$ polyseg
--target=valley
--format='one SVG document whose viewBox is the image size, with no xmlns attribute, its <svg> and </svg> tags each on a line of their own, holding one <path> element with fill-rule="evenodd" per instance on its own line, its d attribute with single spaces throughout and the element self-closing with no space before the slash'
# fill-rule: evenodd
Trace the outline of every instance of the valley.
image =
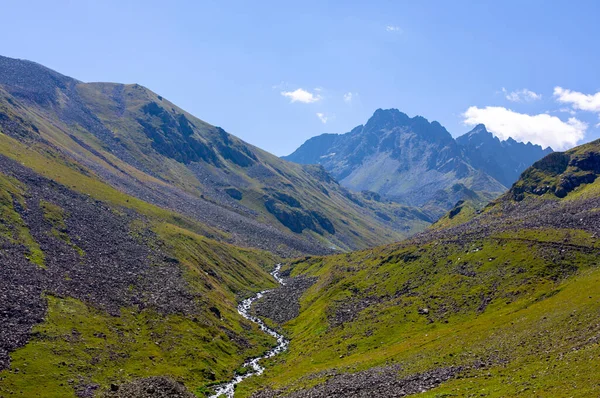
<svg viewBox="0 0 600 398">
<path fill-rule="evenodd" d="M 585 397 L 600 395 L 600 283 L 600 139 L 561 152 L 494 136 L 483 124 L 456 139 L 439 123 L 391 109 L 378 109 L 366 123 L 343 135 L 329 134 L 313 137 L 292 154 L 282 159 L 198 118 L 139 84 L 85 83 L 29 61 L 0 56 L 0 397 L 72 397 L 77 398 L 229 397 L 252 398 L 453 396 L 524 397 L 534 396 Z"/>
</svg>

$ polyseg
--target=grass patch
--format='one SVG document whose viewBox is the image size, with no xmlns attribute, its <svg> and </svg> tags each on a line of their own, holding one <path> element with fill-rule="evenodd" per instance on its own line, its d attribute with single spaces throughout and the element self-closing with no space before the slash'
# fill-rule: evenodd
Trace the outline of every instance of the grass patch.
<svg viewBox="0 0 600 398">
<path fill-rule="evenodd" d="M 19 181 L 4 175 L 0 173 L 0 239 L 5 239 L 10 242 L 16 244 L 23 244 L 29 252 L 27 256 L 28 260 L 42 268 L 45 268 L 45 256 L 39 245 L 35 240 L 20 215 L 15 208 L 16 204 L 25 209 L 25 201 L 23 197 L 24 189 Z"/>
<path fill-rule="evenodd" d="M 34 327 L 31 342 L 11 355 L 12 363 L 11 369 L 0 373 L 0 394 L 16 394 L 20 396 L 75 397 L 74 389 L 81 385 L 96 384 L 103 388 L 139 377 L 168 375 L 182 382 L 192 391 L 209 383 L 230 378 L 231 369 L 236 369 L 246 356 L 258 355 L 272 345 L 272 340 L 254 328 L 248 330 L 242 329 L 232 311 L 226 311 L 218 323 L 175 315 L 164 316 L 149 310 L 139 312 L 132 308 L 124 308 L 119 317 L 114 317 L 74 299 L 64 299 L 48 296 L 48 314 L 44 323 Z M 250 347 L 244 347 L 234 342 L 219 328 L 220 323 L 243 334 Z"/>
</svg>

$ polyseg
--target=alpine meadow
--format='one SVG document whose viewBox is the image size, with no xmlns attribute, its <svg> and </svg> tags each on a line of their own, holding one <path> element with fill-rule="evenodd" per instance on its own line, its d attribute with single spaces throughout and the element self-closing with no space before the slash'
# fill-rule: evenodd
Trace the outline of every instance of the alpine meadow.
<svg viewBox="0 0 600 398">
<path fill-rule="evenodd" d="M 175 398 L 600 397 L 600 94 L 596 77 L 600 58 L 593 50 L 600 28 L 594 18 L 600 10 L 596 2 L 407 2 L 190 2 L 43 2 L 35 0 L 5 5 L 7 37 L 0 54 L 0 398 Z"/>
</svg>

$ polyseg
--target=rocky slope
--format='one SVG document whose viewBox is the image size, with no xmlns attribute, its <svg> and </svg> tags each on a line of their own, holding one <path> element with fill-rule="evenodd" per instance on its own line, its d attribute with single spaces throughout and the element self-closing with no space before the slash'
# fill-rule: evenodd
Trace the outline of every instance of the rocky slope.
<svg viewBox="0 0 600 398">
<path fill-rule="evenodd" d="M 196 118 L 162 97 L 141 86 L 106 83 L 83 83 L 31 62 L 0 57 L 0 130 L 6 135 L 49 157 L 59 156 L 121 191 L 155 205 L 172 210 L 198 221 L 222 233 L 213 233 L 210 237 L 243 246 L 265 249 L 287 256 L 305 253 L 326 253 L 335 250 L 354 249 L 396 240 L 422 229 L 430 223 L 432 217 L 410 207 L 367 199 L 343 188 L 319 166 L 301 166 L 284 161 L 244 142 L 220 129 Z"/>
<path fill-rule="evenodd" d="M 419 116 L 411 118 L 396 109 L 378 109 L 364 126 L 360 125 L 347 134 L 325 134 L 310 139 L 285 159 L 302 164 L 320 164 L 346 187 L 355 190 L 365 190 L 377 192 L 383 197 L 402 203 L 427 209 L 439 218 L 459 200 L 469 199 L 473 192 L 479 197 L 477 202 L 486 202 L 504 192 L 518 177 L 525 168 L 548 153 L 539 147 L 509 141 L 501 142 L 496 139 L 481 126 L 456 140 L 437 122 L 430 122 Z"/>
<path fill-rule="evenodd" d="M 236 307 L 238 299 L 276 284 L 263 267 L 278 260 L 269 253 L 237 248 L 205 238 L 197 233 L 210 231 L 193 221 L 122 194 L 106 185 L 59 163 L 15 147 L 23 157 L 19 162 L 0 154 L 0 344 L 0 396 L 90 397 L 125 383 L 124 392 L 135 387 L 139 378 L 171 377 L 190 390 L 201 389 L 217 380 L 226 380 L 247 356 L 260 354 L 273 343 L 257 329 L 237 314 Z M 40 161 L 46 167 L 65 175 L 75 172 L 77 183 L 105 193 L 111 200 L 99 200 L 37 173 L 22 163 Z"/>
<path fill-rule="evenodd" d="M 522 396 L 585 397 L 599 395 L 600 359 L 600 292 L 598 260 L 600 253 L 600 140 L 563 153 L 550 154 L 527 169 L 511 190 L 481 211 L 476 211 L 464 204 L 458 206 L 434 228 L 400 243 L 343 255 L 307 258 L 288 263 L 285 268 L 293 277 L 317 279 L 300 297 L 300 310 L 296 318 L 283 324 L 282 328 L 291 339 L 290 350 L 286 356 L 272 362 L 262 379 L 251 380 L 240 388 L 240 395 L 257 397 L 352 396 L 388 397 L 420 392 L 426 397 L 455 396 Z"/>
</svg>

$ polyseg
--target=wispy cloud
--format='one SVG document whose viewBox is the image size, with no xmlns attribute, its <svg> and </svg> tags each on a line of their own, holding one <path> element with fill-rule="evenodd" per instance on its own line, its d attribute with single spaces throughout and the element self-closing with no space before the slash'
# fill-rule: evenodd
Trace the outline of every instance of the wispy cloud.
<svg viewBox="0 0 600 398">
<path fill-rule="evenodd" d="M 479 108 L 472 105 L 463 115 L 465 125 L 485 124 L 487 129 L 503 140 L 511 137 L 515 140 L 537 144 L 544 146 L 549 146 L 556 150 L 563 150 L 577 145 L 584 137 L 588 124 L 573 117 L 569 118 L 566 122 L 557 117 L 546 114 L 529 115 L 515 112 L 503 107 L 491 107 Z"/>
<path fill-rule="evenodd" d="M 349 103 L 349 104 L 352 103 L 353 99 L 359 95 L 356 93 L 348 92 L 344 94 L 343 97 L 344 102 Z"/>
<path fill-rule="evenodd" d="M 512 102 L 529 102 L 541 99 L 542 95 L 530 90 L 526 88 L 509 92 L 503 87 L 502 91 L 504 94 L 506 99 Z"/>
<path fill-rule="evenodd" d="M 562 88 L 558 86 L 554 88 L 554 96 L 558 102 L 562 103 L 569 104 L 575 109 L 593 112 L 600 114 L 600 92 L 593 94 L 586 94 Z"/>
<path fill-rule="evenodd" d="M 393 25 L 387 25 L 386 27 L 386 31 L 388 32 L 392 32 L 401 33 L 402 31 L 402 30 L 399 26 Z"/>
<path fill-rule="evenodd" d="M 315 94 L 305 90 L 301 88 L 299 88 L 294 91 L 281 91 L 281 95 L 290 99 L 291 102 L 313 103 L 321 100 L 323 98 L 319 94 Z"/>
<path fill-rule="evenodd" d="M 316 115 L 320 120 L 323 124 L 326 124 L 329 119 L 324 113 L 319 113 L 321 112 L 317 113 L 316 114 Z"/>
<path fill-rule="evenodd" d="M 578 113 L 576 111 L 571 108 L 561 108 L 557 111 L 560 112 L 564 113 L 568 113 L 573 116 L 574 116 Z"/>
</svg>

